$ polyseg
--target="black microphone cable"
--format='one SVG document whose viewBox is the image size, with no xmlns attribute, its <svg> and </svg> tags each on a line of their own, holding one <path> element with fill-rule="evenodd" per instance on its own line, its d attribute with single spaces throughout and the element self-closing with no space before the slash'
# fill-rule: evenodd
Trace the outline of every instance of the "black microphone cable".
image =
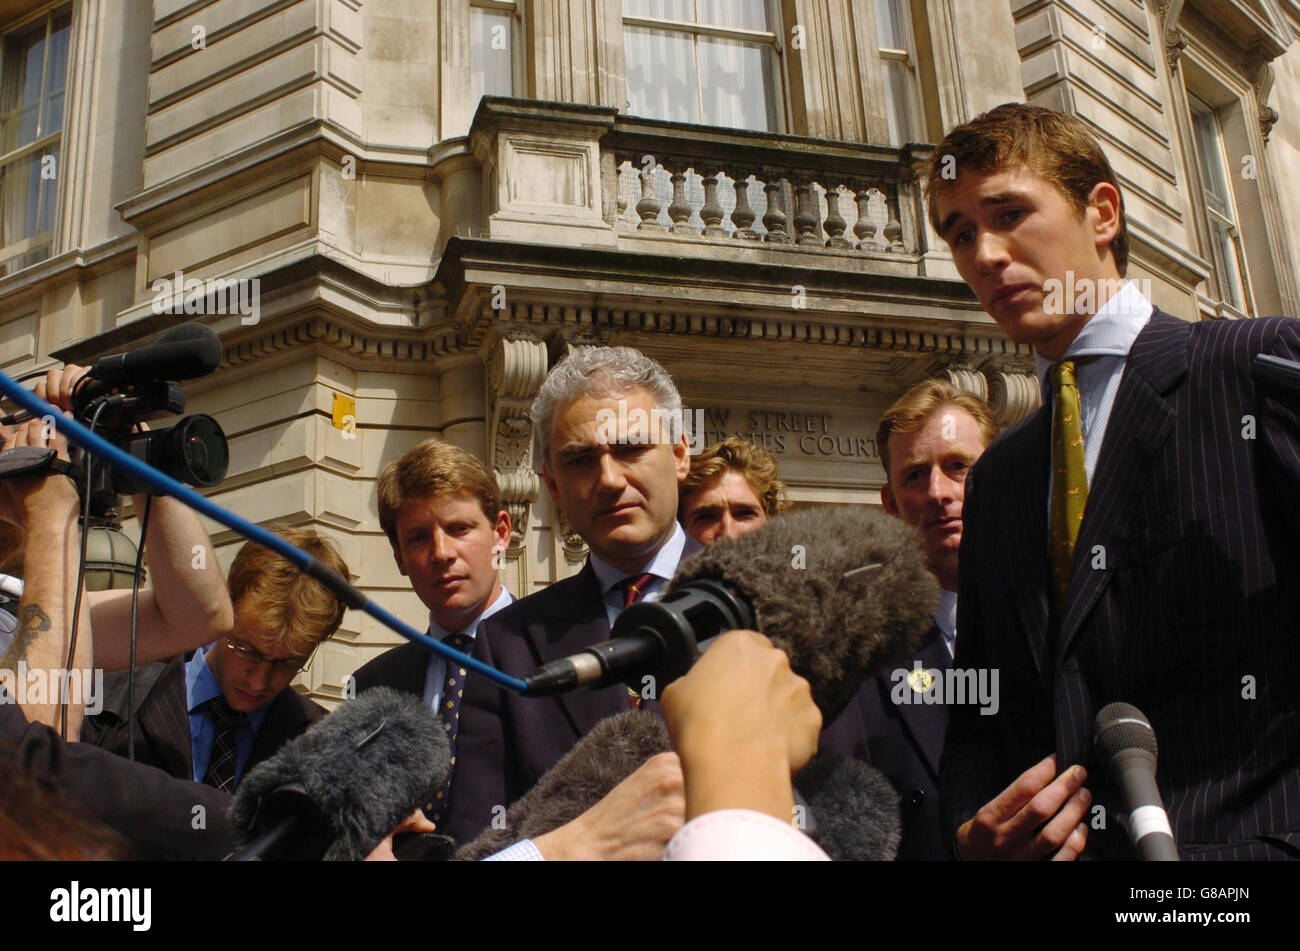
<svg viewBox="0 0 1300 951">
<path fill-rule="evenodd" d="M 147 533 L 154 494 L 150 493 L 146 497 L 144 510 L 140 517 L 140 541 L 137 552 L 133 575 L 133 580 L 128 672 L 127 677 L 127 719 L 128 759 L 134 761 L 134 721 L 135 715 L 134 698 L 136 663 L 138 607 L 143 559 L 147 538 Z"/>
<path fill-rule="evenodd" d="M 91 503 L 92 469 L 94 458 L 88 451 L 85 455 L 85 466 L 79 559 L 73 615 L 70 627 L 68 656 L 65 665 L 60 694 L 60 733 L 63 740 L 68 741 L 67 720 L 67 687 L 74 662 L 84 584 Z M 106 407 L 106 401 L 101 401 L 96 406 L 88 428 L 93 433 L 98 423 L 99 416 Z M 57 420 L 53 425 L 57 430 Z M 84 694 L 85 688 L 83 683 L 82 688 Z"/>
</svg>

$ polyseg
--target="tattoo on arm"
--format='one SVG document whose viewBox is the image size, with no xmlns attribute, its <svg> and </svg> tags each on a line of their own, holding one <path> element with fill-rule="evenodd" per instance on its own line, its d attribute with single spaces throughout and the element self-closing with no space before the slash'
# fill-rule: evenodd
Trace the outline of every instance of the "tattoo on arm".
<svg viewBox="0 0 1300 951">
<path fill-rule="evenodd" d="M 29 646 L 39 635 L 50 630 L 51 622 L 48 616 L 38 604 L 29 604 L 22 607 L 18 620 L 18 625 L 11 647 L 0 660 L 0 669 L 14 669 L 19 662 L 25 660 Z"/>
</svg>

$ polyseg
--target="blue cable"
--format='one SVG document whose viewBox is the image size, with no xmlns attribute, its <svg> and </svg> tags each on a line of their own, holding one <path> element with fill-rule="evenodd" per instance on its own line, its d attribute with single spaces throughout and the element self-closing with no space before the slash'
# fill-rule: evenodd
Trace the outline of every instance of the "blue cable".
<svg viewBox="0 0 1300 951">
<path fill-rule="evenodd" d="M 526 691 L 525 683 L 417 631 L 369 599 L 347 580 L 279 536 L 228 511 L 195 491 L 108 442 L 20 385 L 6 374 L 0 371 L 0 392 L 38 419 L 49 415 L 56 419 L 56 428 L 73 443 L 128 474 L 138 484 L 147 485 L 155 494 L 172 497 L 250 540 L 275 551 L 338 594 L 348 607 L 361 610 L 416 644 L 487 677 L 502 687 L 520 693 Z"/>
</svg>

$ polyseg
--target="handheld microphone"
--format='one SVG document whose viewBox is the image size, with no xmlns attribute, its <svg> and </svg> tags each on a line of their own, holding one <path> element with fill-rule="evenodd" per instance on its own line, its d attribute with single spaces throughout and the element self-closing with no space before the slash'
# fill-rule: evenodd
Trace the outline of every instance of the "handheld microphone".
<svg viewBox="0 0 1300 951">
<path fill-rule="evenodd" d="M 1114 702 L 1098 711 L 1095 722 L 1095 748 L 1120 793 L 1125 808 L 1129 814 L 1128 829 L 1129 837 L 1139 858 L 1144 861 L 1179 861 L 1178 851 L 1156 781 L 1157 744 L 1154 732 L 1146 716 L 1137 708 L 1127 703 Z"/>
<path fill-rule="evenodd" d="M 640 602 L 627 608 L 616 620 L 611 640 L 544 666 L 525 679 L 530 695 L 627 682 L 637 687 L 645 674 L 653 675 L 659 690 L 689 668 L 704 641 L 728 630 L 751 627 L 765 634 L 788 655 L 793 670 L 808 681 L 826 723 L 838 716 L 860 684 L 887 662 L 913 653 L 927 633 L 938 594 L 937 582 L 926 568 L 915 531 L 897 519 L 865 507 L 810 508 L 779 517 L 736 539 L 718 542 L 680 564 L 669 593 L 659 602 Z"/>
<path fill-rule="evenodd" d="M 240 783 L 229 813 L 242 849 L 232 859 L 361 860 L 412 811 L 428 802 L 447 774 L 450 755 L 446 731 L 436 714 L 416 697 L 386 687 L 376 687 L 343 704 L 252 770 Z"/>
</svg>

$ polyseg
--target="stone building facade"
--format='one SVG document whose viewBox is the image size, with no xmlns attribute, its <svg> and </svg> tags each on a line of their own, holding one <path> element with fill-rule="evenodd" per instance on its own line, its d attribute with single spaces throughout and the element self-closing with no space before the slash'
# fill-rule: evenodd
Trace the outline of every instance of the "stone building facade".
<svg viewBox="0 0 1300 951">
<path fill-rule="evenodd" d="M 366 593 L 420 628 L 425 612 L 398 573 L 377 520 L 374 481 L 384 462 L 431 435 L 482 454 L 497 471 L 517 528 L 503 576 L 517 596 L 576 571 L 585 552 L 552 507 L 534 469 L 527 408 L 549 366 L 576 343 L 628 344 L 655 356 L 673 373 L 706 441 L 739 432 L 776 452 L 797 503 L 877 503 L 882 475 L 873 436 L 879 412 L 912 382 L 940 373 L 989 399 L 1003 422 L 1019 418 L 1038 402 L 1029 352 L 1008 342 L 980 309 L 927 224 L 913 167 L 951 125 L 1007 100 L 1030 100 L 1085 117 L 1105 143 L 1125 190 L 1133 243 L 1131 270 L 1160 307 L 1192 321 L 1300 312 L 1296 247 L 1284 223 L 1300 219 L 1300 92 L 1300 3 L 1295 0 L 217 0 L 0 0 L 0 369 L 14 377 L 140 345 L 187 318 L 210 325 L 225 345 L 220 370 L 185 386 L 192 411 L 214 414 L 231 439 L 231 474 L 210 496 L 250 520 L 313 524 L 337 540 Z M 301 680 L 321 700 L 339 699 L 349 672 L 396 637 L 355 611 Z M 210 524 L 224 564 L 241 539 Z"/>
</svg>

